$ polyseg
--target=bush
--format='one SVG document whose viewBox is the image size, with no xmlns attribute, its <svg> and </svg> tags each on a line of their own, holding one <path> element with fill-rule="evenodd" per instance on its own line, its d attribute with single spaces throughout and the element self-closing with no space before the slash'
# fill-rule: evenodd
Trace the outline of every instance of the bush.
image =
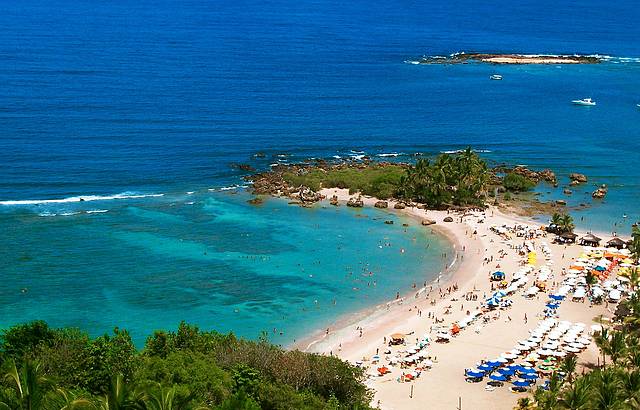
<svg viewBox="0 0 640 410">
<path fill-rule="evenodd" d="M 503 185 L 505 189 L 511 192 L 522 192 L 532 190 L 537 184 L 532 180 L 522 175 L 514 173 L 507 173 L 503 179 Z"/>
</svg>

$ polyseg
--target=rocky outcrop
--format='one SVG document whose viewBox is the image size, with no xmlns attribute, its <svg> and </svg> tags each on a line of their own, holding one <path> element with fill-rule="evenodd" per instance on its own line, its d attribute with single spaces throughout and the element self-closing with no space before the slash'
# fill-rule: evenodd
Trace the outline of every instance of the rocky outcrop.
<svg viewBox="0 0 640 410">
<path fill-rule="evenodd" d="M 330 200 L 330 204 L 334 206 L 339 206 L 338 198 L 337 195 L 333 195 Z"/>
<path fill-rule="evenodd" d="M 421 223 L 423 226 L 427 226 L 431 225 L 436 224 L 436 221 L 426 218 L 422 220 Z"/>
<path fill-rule="evenodd" d="M 405 209 L 406 207 L 406 205 L 405 204 L 401 202 L 398 202 L 394 204 L 394 209 Z"/>
<path fill-rule="evenodd" d="M 377 201 L 374 205 L 374 207 L 384 209 L 384 208 L 388 208 L 388 202 L 386 201 Z"/>
<path fill-rule="evenodd" d="M 417 204 L 417 208 L 420 209 L 427 209 L 426 205 L 424 204 Z"/>
<path fill-rule="evenodd" d="M 255 172 L 255 168 L 252 166 L 248 164 L 232 164 L 232 167 L 246 172 Z"/>
<path fill-rule="evenodd" d="M 509 173 L 509 172 L 521 175 L 537 183 L 541 181 L 547 182 L 553 185 L 557 185 L 557 178 L 554 172 L 549 169 L 545 169 L 541 171 L 535 171 L 523 166 L 518 166 L 511 168 L 505 165 L 501 165 L 493 169 L 494 172 L 501 173 Z M 501 183 L 500 177 L 495 179 L 491 182 L 495 185 L 500 185 Z"/>
<path fill-rule="evenodd" d="M 588 179 L 585 174 L 575 173 L 571 173 L 569 176 L 572 185 L 576 185 L 578 184 L 585 183 L 589 180 Z"/>
<path fill-rule="evenodd" d="M 304 203 L 312 203 L 317 202 L 323 199 L 323 197 L 321 194 L 317 193 L 310 188 L 309 187 L 301 186 L 299 189 L 298 194 L 298 198 Z"/>
<path fill-rule="evenodd" d="M 562 206 L 566 206 L 567 204 L 568 203 L 564 200 L 557 200 L 554 202 L 558 205 Z"/>
<path fill-rule="evenodd" d="M 392 220 L 385 220 L 384 223 L 387 224 L 394 224 L 394 221 Z"/>
<path fill-rule="evenodd" d="M 573 192 L 569 189 L 564 189 L 563 192 L 566 195 L 571 195 Z"/>
<path fill-rule="evenodd" d="M 592 197 L 595 199 L 601 199 L 605 197 L 608 191 L 607 185 L 603 184 L 592 193 Z"/>
<path fill-rule="evenodd" d="M 445 222 L 449 222 L 447 223 L 453 222 L 453 218 L 449 216 L 447 217 L 446 217 L 442 220 Z"/>
<path fill-rule="evenodd" d="M 259 205 L 263 203 L 264 201 L 264 199 L 260 197 L 255 197 L 247 201 L 250 204 L 255 205 Z"/>
<path fill-rule="evenodd" d="M 357 197 L 352 197 L 348 200 L 347 205 L 349 207 L 363 207 L 364 205 L 364 203 L 361 197 L 359 196 Z"/>
</svg>

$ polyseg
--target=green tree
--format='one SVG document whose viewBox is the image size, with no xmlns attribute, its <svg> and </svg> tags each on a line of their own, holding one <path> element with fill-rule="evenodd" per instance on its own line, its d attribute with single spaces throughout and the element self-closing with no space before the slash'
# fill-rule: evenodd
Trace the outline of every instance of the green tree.
<svg viewBox="0 0 640 410">
<path fill-rule="evenodd" d="M 534 181 L 522 175 L 512 172 L 508 172 L 504 177 L 502 182 L 505 189 L 508 191 L 517 193 L 520 192 L 528 191 L 534 188 L 536 184 Z"/>
<path fill-rule="evenodd" d="M 49 379 L 42 374 L 40 364 L 29 359 L 23 361 L 22 366 L 18 369 L 14 360 L 8 361 L 8 368 L 5 374 L 5 378 L 9 381 L 10 386 L 14 389 L 17 400 L 18 409 L 31 410 L 39 410 L 44 402 L 44 398 L 52 383 Z M 2 402 L 6 406 L 11 407 L 11 403 Z"/>
</svg>

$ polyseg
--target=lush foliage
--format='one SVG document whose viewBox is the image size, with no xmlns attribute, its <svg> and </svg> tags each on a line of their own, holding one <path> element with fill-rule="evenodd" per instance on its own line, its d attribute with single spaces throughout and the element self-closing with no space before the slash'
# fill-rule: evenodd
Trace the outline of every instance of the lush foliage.
<svg viewBox="0 0 640 410">
<path fill-rule="evenodd" d="M 282 176 L 288 184 L 295 186 L 304 185 L 316 191 L 322 188 L 348 188 L 351 193 L 360 192 L 365 195 L 369 195 L 382 199 L 386 199 L 392 197 L 395 193 L 402 177 L 405 173 L 405 167 L 398 165 L 388 165 L 382 166 L 377 164 L 362 168 L 348 168 L 327 170 L 319 169 L 314 169 L 304 174 L 299 175 L 292 173 L 286 173 Z"/>
<path fill-rule="evenodd" d="M 262 339 L 256 342 L 216 333 L 201 331 L 196 327 L 182 323 L 176 332 L 156 332 L 148 339 L 144 349 L 137 352 L 127 331 L 116 329 L 113 334 L 91 339 L 86 334 L 74 329 L 51 329 L 42 321 L 8 328 L 0 337 L 0 359 L 4 376 L 0 382 L 0 409 L 105 409 L 248 409 L 369 409 L 370 392 L 362 383 L 364 376 L 363 371 L 336 358 L 283 350 Z"/>
<path fill-rule="evenodd" d="M 558 213 L 554 213 L 551 218 L 550 225 L 547 229 L 547 231 L 558 234 L 569 232 L 573 232 L 575 225 L 573 219 L 570 215 L 565 213 L 563 214 Z"/>
<path fill-rule="evenodd" d="M 536 182 L 522 175 L 516 173 L 510 172 L 505 175 L 502 182 L 504 187 L 507 191 L 514 192 L 521 192 L 528 191 L 532 189 L 536 186 Z"/>
<path fill-rule="evenodd" d="M 616 316 L 616 327 L 606 328 L 595 336 L 595 340 L 602 354 L 600 365 L 584 375 L 576 375 L 576 358 L 571 356 L 566 358 L 561 368 L 562 376 L 558 373 L 552 379 L 548 390 L 539 389 L 534 393 L 535 408 L 532 402 L 521 401 L 518 407 L 523 409 L 532 408 L 552 410 L 559 409 L 578 409 L 585 410 L 608 409 L 640 409 L 640 297 L 634 296 L 620 303 Z"/>
<path fill-rule="evenodd" d="M 632 236 L 631 243 L 629 247 L 636 262 L 637 264 L 640 259 L 640 228 L 636 225 L 632 227 Z"/>
<path fill-rule="evenodd" d="M 399 186 L 398 195 L 403 199 L 420 202 L 432 208 L 441 208 L 451 205 L 463 206 L 474 205 L 482 205 L 486 196 L 486 192 L 490 174 L 487 165 L 478 155 L 469 148 L 463 151 L 452 155 L 448 154 L 440 154 L 435 160 L 423 159 L 418 160 L 415 166 L 408 169 Z"/>
</svg>

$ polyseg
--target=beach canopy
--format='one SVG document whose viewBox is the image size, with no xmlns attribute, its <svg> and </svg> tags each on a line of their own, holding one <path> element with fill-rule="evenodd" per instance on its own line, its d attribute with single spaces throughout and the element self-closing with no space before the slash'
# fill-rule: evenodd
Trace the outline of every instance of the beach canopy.
<svg viewBox="0 0 640 410">
<path fill-rule="evenodd" d="M 502 362 L 495 360 L 493 361 L 489 361 L 486 363 L 484 364 L 494 367 L 498 367 L 502 365 Z"/>
<path fill-rule="evenodd" d="M 405 336 L 404 334 L 400 333 L 395 333 L 390 336 L 390 338 L 396 340 L 404 340 Z"/>
<path fill-rule="evenodd" d="M 508 368 L 503 368 L 496 370 L 501 374 L 507 376 L 511 376 L 515 374 L 515 372 L 513 368 L 507 367 Z"/>
<path fill-rule="evenodd" d="M 482 371 L 491 371 L 497 366 L 490 366 L 486 364 L 480 364 L 482 365 L 478 366 L 478 369 Z"/>
<path fill-rule="evenodd" d="M 556 295 L 553 294 L 549 295 L 550 298 L 557 301 L 563 300 L 565 297 L 561 295 Z"/>
<path fill-rule="evenodd" d="M 533 374 L 536 373 L 535 369 L 529 367 L 519 366 L 519 367 L 517 370 L 521 373 Z"/>
<path fill-rule="evenodd" d="M 517 387 L 528 387 L 532 384 L 528 381 L 524 380 L 516 380 L 518 381 L 514 381 L 512 384 Z"/>
<path fill-rule="evenodd" d="M 507 379 L 504 375 L 498 374 L 499 375 L 493 374 L 492 373 L 489 377 L 491 380 L 504 382 L 504 381 L 508 380 Z"/>
<path fill-rule="evenodd" d="M 557 309 L 559 306 L 559 304 L 555 303 L 547 303 L 546 306 L 547 307 L 550 309 Z"/>
<path fill-rule="evenodd" d="M 484 377 L 484 373 L 478 371 L 478 372 L 471 370 L 466 372 L 466 376 L 471 377 L 477 378 L 481 378 Z"/>
<path fill-rule="evenodd" d="M 533 373 L 524 373 L 520 375 L 521 378 L 527 380 L 535 380 L 538 378 L 537 374 Z"/>
</svg>

